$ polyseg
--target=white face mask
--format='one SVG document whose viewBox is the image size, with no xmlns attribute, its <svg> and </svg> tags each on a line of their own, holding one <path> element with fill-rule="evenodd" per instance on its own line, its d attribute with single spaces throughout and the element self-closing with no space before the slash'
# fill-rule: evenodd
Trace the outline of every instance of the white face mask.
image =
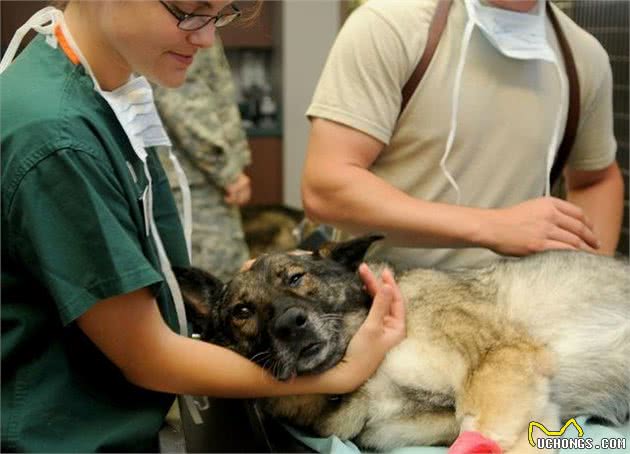
<svg viewBox="0 0 630 454">
<path fill-rule="evenodd" d="M 171 146 L 171 142 L 166 134 L 161 120 L 155 106 L 152 87 L 145 77 L 136 77 L 130 79 L 126 84 L 110 92 L 97 89 L 103 98 L 107 101 L 132 142 L 134 149 L 138 146 L 142 149 L 153 146 Z"/>
<path fill-rule="evenodd" d="M 540 59 L 554 64 L 557 72 L 560 88 L 560 104 L 558 108 L 554 130 L 547 153 L 545 194 L 550 195 L 550 174 L 560 139 L 561 129 L 561 122 L 564 110 L 563 106 L 567 105 L 567 83 L 558 60 L 546 37 L 546 25 L 545 0 L 538 0 L 537 13 L 520 13 L 482 5 L 479 0 L 464 0 L 469 19 L 466 25 L 462 39 L 460 58 L 456 71 L 454 89 L 452 100 L 451 127 L 442 159 L 440 165 L 444 174 L 455 190 L 457 197 L 457 205 L 461 200 L 461 194 L 458 185 L 446 167 L 446 161 L 451 150 L 455 137 L 462 75 L 468 47 L 474 27 L 477 26 L 492 45 L 506 57 L 525 60 Z"/>
<path fill-rule="evenodd" d="M 518 59 L 543 59 L 552 63 L 556 61 L 556 56 L 546 38 L 546 29 L 545 25 L 546 19 L 544 1 L 539 1 L 536 7 L 537 11 L 524 13 L 511 11 L 494 7 L 483 6 L 479 0 L 466 0 L 465 4 L 469 17 L 480 29 L 493 46 L 507 57 Z"/>
<path fill-rule="evenodd" d="M 148 168 L 146 147 L 163 146 L 168 148 L 170 157 L 176 171 L 183 200 L 183 226 L 189 258 L 191 253 L 192 215 L 190 191 L 186 176 L 171 148 L 171 143 L 165 131 L 154 102 L 152 88 L 145 77 L 133 77 L 124 85 L 110 92 L 102 90 L 90 66 L 73 39 L 65 23 L 63 12 L 53 7 L 46 7 L 36 13 L 22 26 L 15 33 L 0 64 L 0 74 L 4 71 L 12 61 L 23 38 L 31 28 L 45 36 L 47 44 L 56 49 L 58 44 L 54 31 L 56 26 L 61 27 L 61 31 L 69 45 L 93 80 L 94 88 L 108 103 L 126 134 L 138 158 L 142 161 L 148 184 L 142 196 L 146 236 L 151 235 L 157 247 L 161 267 L 175 304 L 181 333 L 187 336 L 187 324 L 182 296 L 153 217 L 152 180 Z M 191 396 L 184 396 L 187 406 L 195 423 L 201 423 L 202 419 L 193 401 Z M 136 176 L 130 166 L 132 176 L 136 181 Z"/>
</svg>

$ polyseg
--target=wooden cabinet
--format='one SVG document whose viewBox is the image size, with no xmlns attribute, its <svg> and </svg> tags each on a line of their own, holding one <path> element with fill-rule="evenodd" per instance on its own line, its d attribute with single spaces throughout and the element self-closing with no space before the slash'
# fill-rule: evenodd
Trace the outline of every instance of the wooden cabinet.
<svg viewBox="0 0 630 454">
<path fill-rule="evenodd" d="M 237 82 L 242 81 L 243 77 L 238 64 L 245 53 L 258 52 L 266 63 L 266 73 L 272 88 L 272 95 L 278 106 L 280 105 L 281 82 L 280 35 L 279 31 L 282 3 L 274 1 L 253 2 L 247 1 L 237 3 L 243 12 L 243 20 L 218 31 Z M 282 204 L 283 200 L 283 145 L 281 127 L 261 128 L 259 124 L 247 130 L 248 138 L 252 154 L 252 163 L 245 171 L 252 179 L 252 197 L 248 205 Z M 252 8 L 260 8 L 256 15 L 252 17 Z M 277 121 L 281 123 L 280 112 Z"/>
<path fill-rule="evenodd" d="M 282 141 L 280 137 L 250 137 L 249 142 L 252 153 L 252 164 L 245 169 L 246 174 L 251 178 L 252 186 L 252 197 L 248 205 L 265 205 L 278 204 L 282 203 L 283 198 L 282 149 Z"/>
<path fill-rule="evenodd" d="M 34 0 L 30 1 L 0 1 L 1 37 L 2 54 L 3 54 L 15 32 L 22 25 L 36 12 L 44 7 L 49 6 L 49 2 L 41 0 Z M 23 49 L 37 33 L 30 31 L 22 42 L 20 49 Z"/>
<path fill-rule="evenodd" d="M 275 10 L 277 2 L 256 2 L 247 1 L 238 3 L 242 10 L 243 14 L 243 19 L 231 25 L 224 28 L 218 29 L 218 33 L 223 43 L 226 48 L 270 48 L 274 45 L 273 30 Z M 251 10 L 259 8 L 255 16 L 251 17 L 255 13 Z"/>
</svg>

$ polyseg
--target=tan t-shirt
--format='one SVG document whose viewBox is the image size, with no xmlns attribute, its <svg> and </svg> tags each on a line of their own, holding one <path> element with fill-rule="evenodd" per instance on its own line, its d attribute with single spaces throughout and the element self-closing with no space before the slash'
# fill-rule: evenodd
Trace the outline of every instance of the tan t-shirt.
<svg viewBox="0 0 630 454">
<path fill-rule="evenodd" d="M 468 18 L 463 0 L 456 0 L 451 8 L 446 28 L 429 68 L 398 122 L 402 88 L 417 64 L 423 51 L 437 0 L 372 0 L 356 10 L 346 22 L 334 43 L 307 114 L 348 125 L 383 142 L 384 148 L 370 170 L 399 189 L 420 199 L 450 203 L 456 203 L 456 193 L 439 166 L 449 132 L 454 82 L 464 28 Z M 491 45 L 476 26 L 467 51 L 462 77 L 456 135 L 445 166 L 461 188 L 461 205 L 479 207 L 506 207 L 542 195 L 545 187 L 547 152 L 552 139 L 558 109 L 562 109 L 560 139 L 564 131 L 568 104 L 560 105 L 560 86 L 555 65 L 541 60 L 518 60 L 505 57 Z M 612 117 L 612 76 L 607 54 L 597 41 L 554 7 L 575 59 L 580 85 L 581 110 L 577 136 L 569 161 L 570 167 L 586 170 L 602 169 L 613 162 L 616 149 Z M 400 266 L 458 267 L 480 264 L 496 256 L 491 251 L 479 248 L 449 249 L 394 248 L 376 244 L 369 253 L 372 258 L 386 259 Z M 547 36 L 561 64 L 563 77 L 568 88 L 562 57 L 551 23 L 547 19 Z"/>
</svg>

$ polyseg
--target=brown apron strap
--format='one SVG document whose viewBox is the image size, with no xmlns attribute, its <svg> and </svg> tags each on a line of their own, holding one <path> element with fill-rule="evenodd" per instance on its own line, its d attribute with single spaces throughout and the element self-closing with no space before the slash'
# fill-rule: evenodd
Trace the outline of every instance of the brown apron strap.
<svg viewBox="0 0 630 454">
<path fill-rule="evenodd" d="M 547 12 L 557 37 L 562 53 L 568 80 L 569 90 L 569 103 L 567 116 L 567 120 L 563 137 L 555 157 L 550 176 L 550 182 L 552 186 L 559 178 L 566 163 L 574 143 L 577 132 L 580 113 L 580 90 L 578 77 L 574 59 L 569 45 L 551 5 L 551 2 L 547 2 Z"/>
<path fill-rule="evenodd" d="M 561 175 L 568 158 L 576 137 L 580 113 L 580 88 L 574 59 L 570 47 L 549 1 L 547 1 L 546 9 L 557 37 L 562 53 L 568 80 L 569 90 L 569 102 L 567 118 L 564 134 L 555 158 L 550 177 L 551 186 L 555 183 Z M 422 56 L 417 66 L 402 90 L 402 99 L 399 118 L 423 77 L 431 61 L 446 25 L 450 8 L 453 0 L 439 0 L 429 28 L 427 42 Z"/>
<path fill-rule="evenodd" d="M 452 4 L 452 0 L 438 0 L 438 4 L 432 18 L 424 51 L 420 60 L 414 71 L 405 85 L 402 90 L 402 101 L 399 116 L 401 115 L 424 75 L 432 59 L 446 25 L 449 11 Z"/>
</svg>

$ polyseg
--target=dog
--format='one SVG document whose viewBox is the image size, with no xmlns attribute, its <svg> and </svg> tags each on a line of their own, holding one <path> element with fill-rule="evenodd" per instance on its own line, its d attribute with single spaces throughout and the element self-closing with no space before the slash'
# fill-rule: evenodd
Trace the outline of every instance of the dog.
<svg viewBox="0 0 630 454">
<path fill-rule="evenodd" d="M 241 207 L 241 215 L 244 235 L 251 257 L 255 258 L 265 253 L 289 251 L 298 247 L 298 240 L 293 233 L 304 219 L 303 211 L 282 205 L 254 205 Z"/>
<path fill-rule="evenodd" d="M 619 425 L 628 420 L 630 411 L 630 266 L 619 260 L 576 251 L 549 251 L 518 259 L 500 259 L 485 267 L 447 271 L 428 269 L 410 269 L 396 277 L 406 301 L 407 338 L 388 353 L 376 373 L 355 392 L 339 396 L 310 395 L 262 399 L 264 411 L 323 436 L 337 435 L 374 451 L 413 445 L 450 445 L 463 431 L 477 431 L 497 442 L 505 452 L 527 452 L 532 449 L 528 437 L 528 425 L 533 420 L 552 430 L 560 429 L 562 422 L 579 415 L 594 416 Z M 356 272 L 370 244 L 383 237 L 373 235 L 325 245 L 310 255 L 264 254 L 226 285 L 202 270 L 176 269 L 190 318 L 204 340 L 230 348 L 269 370 L 278 380 L 325 371 L 342 360 L 348 343 L 366 317 L 371 300 Z M 383 264 L 368 264 L 378 273 Z"/>
</svg>

